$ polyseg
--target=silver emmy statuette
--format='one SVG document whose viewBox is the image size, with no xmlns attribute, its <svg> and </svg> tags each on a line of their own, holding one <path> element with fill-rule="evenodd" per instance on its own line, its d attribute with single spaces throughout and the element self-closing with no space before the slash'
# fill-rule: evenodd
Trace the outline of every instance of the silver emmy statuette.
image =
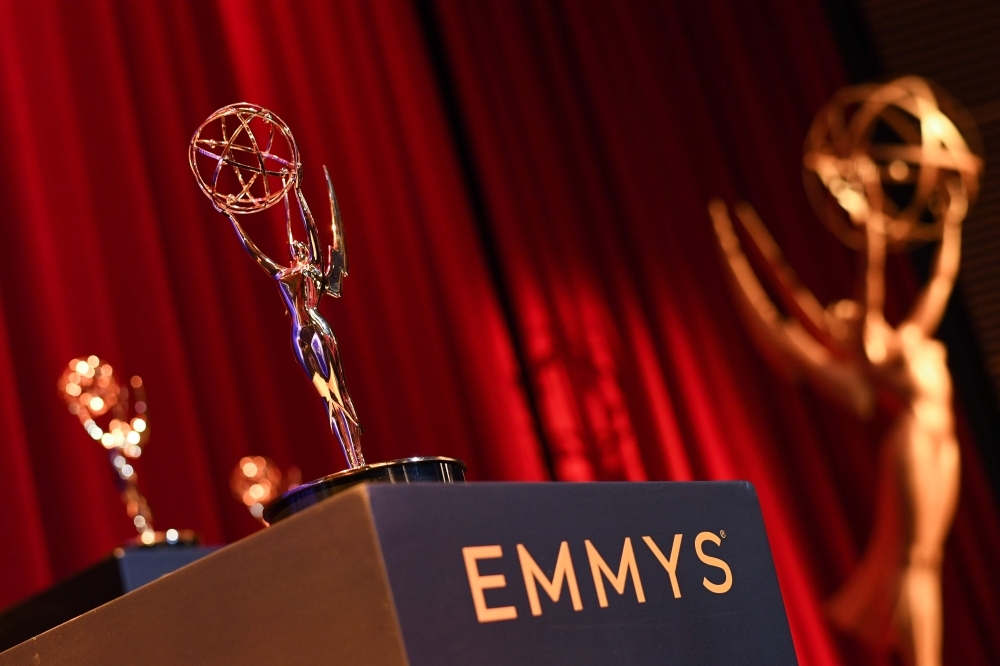
<svg viewBox="0 0 1000 666">
<path fill-rule="evenodd" d="M 201 190 L 210 198 L 216 209 L 228 218 L 247 252 L 277 284 L 292 321 L 292 342 L 298 362 L 321 397 L 333 433 L 345 455 L 348 469 L 291 490 L 267 506 L 262 515 L 267 522 L 278 520 L 354 484 L 365 481 L 409 482 L 416 481 L 464 481 L 465 464 L 450 458 L 416 458 L 366 465 L 360 444 L 362 429 L 348 392 L 336 337 L 317 306 L 325 293 L 339 298 L 347 271 L 347 256 L 339 207 L 329 175 L 324 166 L 330 207 L 332 243 L 323 250 L 319 230 L 301 189 L 302 167 L 297 146 L 288 126 L 272 112 L 253 104 L 237 103 L 216 111 L 197 129 L 190 143 L 189 162 Z M 234 216 L 261 212 L 280 202 L 284 204 L 290 260 L 285 267 L 261 252 Z M 294 198 L 305 232 L 305 242 L 294 236 L 290 197 Z"/>
</svg>

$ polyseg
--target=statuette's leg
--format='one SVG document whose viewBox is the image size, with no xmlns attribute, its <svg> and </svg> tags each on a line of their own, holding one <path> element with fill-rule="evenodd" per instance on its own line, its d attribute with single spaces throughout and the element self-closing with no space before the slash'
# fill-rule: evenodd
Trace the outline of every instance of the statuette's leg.
<svg viewBox="0 0 1000 666">
<path fill-rule="evenodd" d="M 939 666 L 941 662 L 942 632 L 941 574 L 944 544 L 955 513 L 960 486 L 960 456 L 957 442 L 948 427 L 936 432 L 928 426 L 928 415 L 918 413 L 914 420 L 925 425 L 921 433 L 915 429 L 904 442 L 900 464 L 903 470 L 904 491 L 913 510 L 907 518 L 909 539 L 896 624 L 913 651 L 912 658 L 915 666 Z"/>
<path fill-rule="evenodd" d="M 361 428 L 352 402 L 348 393 L 337 342 L 328 325 L 316 312 L 308 317 L 309 325 L 296 331 L 295 346 L 300 364 L 309 376 L 324 404 L 332 431 L 342 447 L 349 467 L 354 468 L 365 465 L 360 446 Z"/>
<path fill-rule="evenodd" d="M 332 402 L 328 404 L 331 429 L 339 440 L 350 467 L 357 468 L 366 465 L 359 445 L 360 435 L 360 427 L 349 420 L 337 404 Z"/>
</svg>

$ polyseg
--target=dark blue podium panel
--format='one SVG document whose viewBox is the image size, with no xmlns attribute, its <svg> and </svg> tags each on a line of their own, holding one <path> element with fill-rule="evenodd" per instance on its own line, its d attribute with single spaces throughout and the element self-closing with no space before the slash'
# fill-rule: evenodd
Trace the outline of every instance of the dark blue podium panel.
<svg viewBox="0 0 1000 666">
<path fill-rule="evenodd" d="M 117 550 L 114 555 L 118 562 L 123 591 L 127 593 L 164 575 L 180 568 L 216 550 L 218 546 L 200 546 L 179 545 L 175 546 L 142 547 Z"/>
<path fill-rule="evenodd" d="M 797 662 L 756 494 L 746 482 L 706 482 L 702 483 L 478 484 L 447 486 L 423 485 L 366 488 L 408 660 L 411 666 L 438 664 L 745 664 L 780 666 Z"/>
<path fill-rule="evenodd" d="M 0 613 L 0 652 L 115 599 L 207 555 L 217 549 L 213 547 L 162 544 L 157 546 L 118 548 L 108 557 L 46 590 Z"/>
</svg>

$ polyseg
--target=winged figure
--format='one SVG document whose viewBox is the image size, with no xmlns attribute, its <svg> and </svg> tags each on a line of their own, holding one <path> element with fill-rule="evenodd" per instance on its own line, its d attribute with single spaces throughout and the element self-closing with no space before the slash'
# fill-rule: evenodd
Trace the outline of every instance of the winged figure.
<svg viewBox="0 0 1000 666">
<path fill-rule="evenodd" d="M 883 232 L 870 220 L 858 296 L 823 307 L 797 279 L 772 237 L 748 203 L 736 206 L 736 218 L 746 241 L 761 260 L 760 270 L 779 303 L 773 302 L 748 258 L 724 203 L 715 199 L 709 207 L 739 308 L 761 351 L 783 374 L 808 381 L 815 389 L 863 419 L 872 416 L 878 391 L 893 394 L 901 406 L 880 447 L 877 497 L 871 537 L 854 573 L 828 603 L 829 616 L 839 628 L 875 643 L 900 648 L 909 659 L 920 666 L 940 663 L 941 621 L 941 568 L 944 544 L 953 519 L 959 493 L 960 459 L 952 409 L 952 387 L 943 344 L 931 337 L 941 319 L 958 271 L 962 212 L 946 219 L 932 275 L 907 318 L 897 326 L 890 326 L 883 317 L 885 245 Z"/>
</svg>

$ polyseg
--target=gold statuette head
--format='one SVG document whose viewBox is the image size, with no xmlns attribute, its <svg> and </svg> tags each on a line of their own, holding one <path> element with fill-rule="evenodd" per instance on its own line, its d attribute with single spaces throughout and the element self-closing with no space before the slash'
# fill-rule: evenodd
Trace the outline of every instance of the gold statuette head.
<svg viewBox="0 0 1000 666">
<path fill-rule="evenodd" d="M 84 358 L 75 358 L 70 361 L 57 383 L 59 393 L 66 403 L 70 412 L 78 418 L 89 435 L 109 451 L 117 450 L 128 458 L 138 458 L 149 437 L 148 407 L 145 400 L 142 379 L 137 376 L 132 377 L 126 386 L 121 385 L 111 365 L 94 355 Z M 130 401 L 129 387 L 135 394 L 135 401 Z"/>
<path fill-rule="evenodd" d="M 900 249 L 908 244 L 939 240 L 945 221 L 960 222 L 976 197 L 983 163 L 978 135 L 969 115 L 945 93 L 920 77 L 907 76 L 882 84 L 868 84 L 843 88 L 817 115 L 805 140 L 803 161 L 805 185 L 815 208 L 828 227 L 850 248 L 861 248 L 865 239 L 865 225 L 879 224 L 889 248 Z"/>
<path fill-rule="evenodd" d="M 262 456 L 245 456 L 238 463 L 230 476 L 230 488 L 234 497 L 245 505 L 253 517 L 263 522 L 263 508 L 283 493 L 298 486 L 301 482 L 301 474 L 298 468 L 293 466 L 288 469 L 287 475 L 283 475 L 279 467 L 269 458 Z"/>
</svg>

